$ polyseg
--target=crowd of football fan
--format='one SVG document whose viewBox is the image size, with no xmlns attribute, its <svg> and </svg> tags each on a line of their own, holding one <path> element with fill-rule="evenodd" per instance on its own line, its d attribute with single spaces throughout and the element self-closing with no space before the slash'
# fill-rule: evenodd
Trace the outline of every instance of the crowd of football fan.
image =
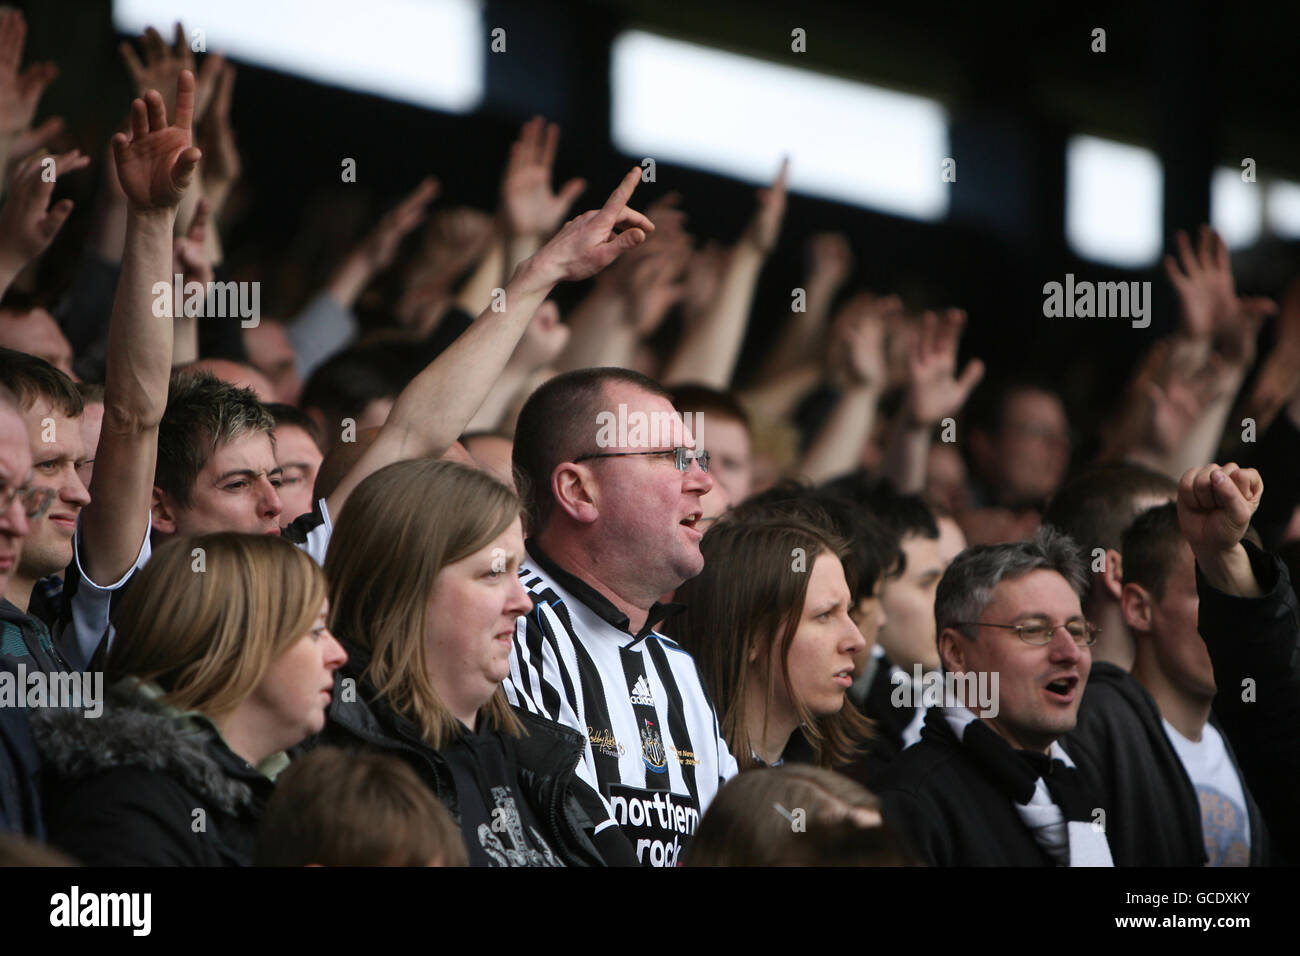
<svg viewBox="0 0 1300 956">
<path fill-rule="evenodd" d="M 105 154 L 85 245 L 69 286 L 48 288 L 40 262 L 74 209 L 56 183 L 92 164 L 80 151 L 46 152 L 68 134 L 59 118 L 34 122 L 54 65 L 23 65 L 24 18 L 0 13 L 0 860 L 153 865 L 1264 865 L 1300 860 L 1300 615 L 1291 583 L 1300 525 L 1300 284 L 1275 303 L 1238 295 L 1224 242 L 1205 227 L 1164 263 L 1182 312 L 1177 333 L 1150 346 L 1086 460 L 1052 385 L 1025 376 L 986 381 L 979 359 L 958 366 L 962 310 L 910 312 L 899 296 L 846 290 L 853 254 L 841 234 L 811 237 L 805 281 L 762 366 L 736 373 L 760 274 L 778 242 L 787 197 L 784 166 L 733 245 L 697 244 L 672 193 L 634 209 L 642 171 L 586 170 L 604 201 L 575 214 L 584 180 L 552 186 L 559 131 L 539 118 L 525 123 L 505 162 L 496 211 L 432 205 L 441 187 L 428 178 L 374 224 L 295 314 L 260 315 L 258 290 L 221 269 L 242 170 L 231 121 L 234 66 L 150 30 L 120 51 L 138 96 Z M 560 283 L 581 283 L 566 316 L 551 295 Z"/>
</svg>

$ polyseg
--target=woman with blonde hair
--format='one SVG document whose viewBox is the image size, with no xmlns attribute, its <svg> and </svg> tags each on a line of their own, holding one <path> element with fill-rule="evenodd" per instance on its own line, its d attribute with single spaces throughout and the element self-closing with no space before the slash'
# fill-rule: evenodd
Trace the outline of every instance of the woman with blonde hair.
<svg viewBox="0 0 1300 956">
<path fill-rule="evenodd" d="M 581 735 L 554 722 L 511 708 L 500 685 L 507 675 L 517 619 L 533 609 L 517 575 L 523 552 L 520 500 L 487 473 L 449 461 L 417 460 L 392 464 L 372 474 L 355 489 L 335 527 L 325 565 L 332 606 L 332 625 L 351 658 L 339 675 L 346 692 L 336 695 L 322 739 L 334 745 L 392 752 L 406 760 L 453 814 L 467 845 L 472 866 L 636 865 L 635 855 L 599 796 L 574 774 L 586 742 Z"/>
<path fill-rule="evenodd" d="M 666 629 L 694 656 L 721 718 L 722 732 L 741 769 L 781 764 L 795 731 L 801 729 L 817 764 L 827 767 L 847 766 L 862 750 L 870 737 L 870 724 L 846 697 L 865 638 L 849 615 L 856 602 L 848 583 L 854 575 L 845 571 L 849 549 L 827 528 L 799 515 L 761 514 L 727 519 L 708 530 L 701 543 L 705 569 L 675 592 L 675 600 L 685 605 L 686 611 L 666 624 Z"/>
<path fill-rule="evenodd" d="M 321 570 L 304 552 L 278 537 L 219 533 L 172 540 L 157 549 L 111 614 L 118 635 L 107 656 L 105 678 L 110 690 L 100 715 L 86 702 L 83 708 L 35 712 L 31 724 L 46 767 L 45 808 L 50 841 L 88 865 L 251 865 L 258 819 L 272 791 L 274 777 L 288 762 L 286 751 L 322 729 L 336 670 L 347 658 L 327 628 L 326 586 Z"/>
</svg>

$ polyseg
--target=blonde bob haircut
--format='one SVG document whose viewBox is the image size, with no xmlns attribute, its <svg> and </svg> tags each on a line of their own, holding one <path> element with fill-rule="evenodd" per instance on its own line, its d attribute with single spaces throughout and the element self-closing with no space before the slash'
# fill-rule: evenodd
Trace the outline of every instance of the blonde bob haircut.
<svg viewBox="0 0 1300 956">
<path fill-rule="evenodd" d="M 370 475 L 354 489 L 334 529 L 325 564 L 331 607 L 331 631 L 341 640 L 366 650 L 371 658 L 363 677 L 398 714 L 415 724 L 426 743 L 437 750 L 450 744 L 458 734 L 458 722 L 437 693 L 430 677 L 432 667 L 447 667 L 451 662 L 430 660 L 426 631 L 427 608 L 438 572 L 488 546 L 521 515 L 521 501 L 511 490 L 486 473 L 448 460 L 419 459 L 391 464 Z M 518 736 L 523 730 L 500 686 L 478 715 L 497 731 Z"/>
<path fill-rule="evenodd" d="M 106 661 L 106 677 L 111 683 L 129 676 L 157 683 L 165 691 L 164 701 L 181 710 L 220 716 L 231 712 L 253 692 L 275 660 L 311 630 L 328 596 L 323 573 L 309 556 L 281 537 L 223 532 L 172 539 L 157 549 L 110 615 L 117 634 Z"/>
</svg>

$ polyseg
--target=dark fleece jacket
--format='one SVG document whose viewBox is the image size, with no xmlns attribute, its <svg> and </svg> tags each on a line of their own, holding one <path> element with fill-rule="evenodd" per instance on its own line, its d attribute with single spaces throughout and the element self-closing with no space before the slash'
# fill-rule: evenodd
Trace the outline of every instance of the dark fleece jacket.
<svg viewBox="0 0 1300 956">
<path fill-rule="evenodd" d="M 258 821 L 274 783 L 231 751 L 212 728 L 199 720 L 179 717 L 142 696 L 110 691 L 101 717 L 87 719 L 80 710 L 52 710 L 33 714 L 32 729 L 44 761 L 43 794 L 49 841 L 87 865 L 174 865 L 211 866 L 250 865 Z"/>
</svg>

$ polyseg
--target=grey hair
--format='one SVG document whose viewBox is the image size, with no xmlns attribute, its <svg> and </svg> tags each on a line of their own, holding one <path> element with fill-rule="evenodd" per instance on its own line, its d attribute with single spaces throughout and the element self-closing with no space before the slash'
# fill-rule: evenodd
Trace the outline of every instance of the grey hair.
<svg viewBox="0 0 1300 956">
<path fill-rule="evenodd" d="M 1043 569 L 1055 571 L 1062 576 L 1082 601 L 1087 593 L 1090 582 L 1083 551 L 1072 538 L 1049 525 L 1042 525 L 1031 540 L 1004 544 L 976 546 L 965 550 L 953 560 L 939 583 L 935 600 L 936 638 L 951 627 L 973 638 L 968 628 L 958 626 L 958 622 L 977 622 L 992 599 L 996 587 L 1002 580 L 1019 578 L 1035 570 Z"/>
</svg>

